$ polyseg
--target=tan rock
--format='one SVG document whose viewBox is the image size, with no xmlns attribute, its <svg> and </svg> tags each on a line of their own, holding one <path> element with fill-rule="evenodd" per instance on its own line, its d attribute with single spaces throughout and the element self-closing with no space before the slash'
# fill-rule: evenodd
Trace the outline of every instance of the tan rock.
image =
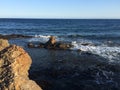
<svg viewBox="0 0 120 90">
<path fill-rule="evenodd" d="M 56 43 L 56 38 L 53 36 L 51 36 L 48 42 L 46 43 L 50 45 L 51 44 L 52 45 Z"/>
<path fill-rule="evenodd" d="M 0 51 L 9 46 L 8 40 L 4 39 L 0 39 Z"/>
<path fill-rule="evenodd" d="M 60 50 L 61 49 L 67 49 L 71 47 L 69 44 L 63 44 L 65 43 L 59 45 Z"/>
<path fill-rule="evenodd" d="M 41 89 L 34 81 L 30 80 L 29 79 L 28 75 L 28 71 L 32 62 L 32 61 L 30 57 L 27 52 L 25 52 L 21 47 L 14 45 L 12 45 L 8 47 L 1 51 L 0 52 L 0 90 L 41 90 Z"/>
</svg>

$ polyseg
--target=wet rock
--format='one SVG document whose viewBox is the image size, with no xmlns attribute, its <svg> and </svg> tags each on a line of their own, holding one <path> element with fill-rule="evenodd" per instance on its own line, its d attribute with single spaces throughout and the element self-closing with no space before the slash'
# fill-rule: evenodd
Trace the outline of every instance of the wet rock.
<svg viewBox="0 0 120 90">
<path fill-rule="evenodd" d="M 96 46 L 94 44 L 90 43 L 83 43 L 80 45 L 87 46 Z"/>
<path fill-rule="evenodd" d="M 56 38 L 53 36 L 52 35 L 46 43 L 45 43 L 44 47 L 50 49 L 54 48 L 56 43 Z"/>
<path fill-rule="evenodd" d="M 34 48 L 35 47 L 33 43 L 28 43 L 28 47 L 30 48 Z"/>
<path fill-rule="evenodd" d="M 5 42 L 8 44 L 5 44 L 6 45 L 8 46 L 8 47 L 4 49 L 1 49 L 0 54 L 0 90 L 41 90 L 41 88 L 33 81 L 29 79 L 28 75 L 28 71 L 31 65 L 32 61 L 30 57 L 27 52 L 24 51 L 21 47 L 14 45 L 9 46 L 7 45 L 10 45 L 6 42 L 8 41 Z"/>
<path fill-rule="evenodd" d="M 68 44 L 63 44 L 65 43 L 61 44 L 60 43 L 59 48 L 61 48 L 66 49 L 72 47 Z"/>
<path fill-rule="evenodd" d="M 82 50 L 80 49 L 78 49 L 77 52 L 82 52 Z"/>
<path fill-rule="evenodd" d="M 52 35 L 49 39 L 49 41 L 45 44 L 48 45 L 54 45 L 56 42 L 56 38 L 53 36 Z"/>
<path fill-rule="evenodd" d="M 1 35 L 0 33 L 0 38 L 4 39 L 8 39 L 17 38 L 32 38 L 34 36 L 28 36 L 19 34 L 15 34 L 5 35 Z"/>
<path fill-rule="evenodd" d="M 64 50 L 68 49 L 72 47 L 72 45 L 68 43 L 64 43 L 60 42 L 62 43 L 58 42 L 57 42 L 56 38 L 53 36 L 51 36 L 49 40 L 45 43 L 39 43 L 39 45 L 33 44 L 34 43 L 29 43 L 28 46 L 30 48 L 42 48 L 51 49 L 55 49 L 62 50 L 60 49 Z"/>
</svg>

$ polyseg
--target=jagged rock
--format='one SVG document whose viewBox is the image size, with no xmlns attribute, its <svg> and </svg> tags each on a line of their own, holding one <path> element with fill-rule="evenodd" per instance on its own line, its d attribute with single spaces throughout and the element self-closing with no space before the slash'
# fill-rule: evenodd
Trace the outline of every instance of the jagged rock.
<svg viewBox="0 0 120 90">
<path fill-rule="evenodd" d="M 34 44 L 32 43 L 28 43 L 28 47 L 31 48 L 40 48 L 53 49 L 60 49 L 64 50 L 68 49 L 72 47 L 72 45 L 68 43 L 57 42 L 56 38 L 53 36 L 51 36 L 49 40 L 45 43 L 39 43 L 39 45 Z"/>
<path fill-rule="evenodd" d="M 54 45 L 56 42 L 56 38 L 53 36 L 52 35 L 49 39 L 49 41 L 45 44 L 48 45 Z"/>
<path fill-rule="evenodd" d="M 56 42 L 56 38 L 53 36 L 52 35 L 46 43 L 45 43 L 44 47 L 47 48 L 51 49 L 55 47 Z"/>
<path fill-rule="evenodd" d="M 27 52 L 25 52 L 21 47 L 14 45 L 10 45 L 12 46 L 9 46 L 1 51 L 0 52 L 0 90 L 41 90 L 41 88 L 33 81 L 29 79 L 28 75 L 28 71 L 32 62 L 31 58 L 30 57 Z"/>
<path fill-rule="evenodd" d="M 9 46 L 8 40 L 2 39 L 0 39 L 0 51 Z"/>
</svg>

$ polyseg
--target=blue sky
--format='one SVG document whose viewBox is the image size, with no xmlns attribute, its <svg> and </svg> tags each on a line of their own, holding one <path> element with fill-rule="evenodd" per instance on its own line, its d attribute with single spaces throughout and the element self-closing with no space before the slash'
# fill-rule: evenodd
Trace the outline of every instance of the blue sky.
<svg viewBox="0 0 120 90">
<path fill-rule="evenodd" d="M 0 18 L 119 18 L 120 20 L 120 0 L 0 0 Z"/>
</svg>

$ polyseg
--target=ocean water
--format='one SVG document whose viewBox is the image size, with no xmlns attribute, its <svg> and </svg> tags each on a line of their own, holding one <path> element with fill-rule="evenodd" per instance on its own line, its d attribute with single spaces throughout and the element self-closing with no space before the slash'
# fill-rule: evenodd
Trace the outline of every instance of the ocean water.
<svg viewBox="0 0 120 90">
<path fill-rule="evenodd" d="M 3 34 L 16 34 L 31 35 L 36 37 L 31 39 L 30 38 L 29 42 L 36 41 L 46 42 L 49 38 L 51 35 L 56 36 L 57 40 L 60 41 L 71 42 L 74 46 L 75 47 L 71 49 L 73 50 L 77 49 L 81 49 L 84 51 L 89 51 L 95 54 L 98 54 L 102 56 L 107 58 L 107 57 L 112 61 L 114 58 L 119 59 L 119 57 L 117 58 L 117 57 L 120 52 L 120 20 L 111 20 L 107 19 L 99 20 L 93 19 L 95 20 L 87 20 L 89 19 L 84 20 L 80 19 L 81 20 L 73 19 L 51 19 L 0 19 L 0 33 Z M 80 45 L 86 43 L 91 44 L 87 46 Z"/>
<path fill-rule="evenodd" d="M 119 77 L 120 79 L 120 68 L 119 70 L 120 64 L 120 20 L 115 19 L 0 19 L 0 34 L 6 35 L 9 34 L 18 34 L 34 36 L 33 38 L 23 39 L 13 39 L 8 41 L 12 44 L 16 44 L 22 46 L 28 51 L 32 58 L 33 62 L 30 72 L 30 77 L 35 80 L 39 84 L 46 90 L 57 90 L 55 89 L 62 90 L 60 89 L 67 90 L 67 89 L 74 90 L 90 90 L 88 89 L 95 90 L 120 90 L 119 86 L 120 84 Z M 55 36 L 58 41 L 67 42 L 71 43 L 74 47 L 70 48 L 70 51 L 53 50 L 39 49 L 31 49 L 27 48 L 27 43 L 30 42 L 46 42 L 49 38 L 51 35 Z M 78 52 L 79 49 L 83 51 L 84 52 Z"/>
</svg>

